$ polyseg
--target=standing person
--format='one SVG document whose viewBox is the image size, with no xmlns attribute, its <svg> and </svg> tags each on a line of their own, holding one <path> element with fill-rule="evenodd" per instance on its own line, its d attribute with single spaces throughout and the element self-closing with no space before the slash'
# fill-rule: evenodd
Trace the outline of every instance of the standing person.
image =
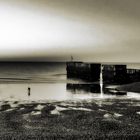
<svg viewBox="0 0 140 140">
<path fill-rule="evenodd" d="M 73 61 L 73 56 L 71 56 L 71 61 Z"/>
<path fill-rule="evenodd" d="M 28 96 L 30 96 L 31 89 L 32 88 L 28 87 Z"/>
</svg>

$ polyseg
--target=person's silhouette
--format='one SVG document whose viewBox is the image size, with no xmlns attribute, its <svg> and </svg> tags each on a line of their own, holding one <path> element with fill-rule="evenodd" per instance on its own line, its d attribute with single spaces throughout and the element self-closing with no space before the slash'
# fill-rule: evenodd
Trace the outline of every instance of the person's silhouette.
<svg viewBox="0 0 140 140">
<path fill-rule="evenodd" d="M 28 87 L 28 96 L 30 96 L 31 89 L 32 88 Z"/>
</svg>

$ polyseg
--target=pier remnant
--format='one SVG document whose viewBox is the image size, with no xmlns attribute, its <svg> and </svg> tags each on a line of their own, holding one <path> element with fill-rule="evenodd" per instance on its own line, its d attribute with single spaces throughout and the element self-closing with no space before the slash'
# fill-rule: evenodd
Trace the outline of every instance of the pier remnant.
<svg viewBox="0 0 140 140">
<path fill-rule="evenodd" d="M 128 83 L 128 78 L 126 65 L 115 65 L 109 64 L 111 65 L 107 64 L 102 65 L 104 66 L 103 72 L 103 76 L 104 82 L 109 83 L 115 83 L 119 84 Z"/>
<path fill-rule="evenodd" d="M 92 63 L 87 63 L 72 61 L 66 63 L 67 77 L 68 78 L 72 78 L 81 79 L 90 82 L 100 82 L 101 67 L 103 67 L 102 72 L 102 79 L 103 79 L 102 83 L 106 83 L 111 84 L 109 83 L 120 84 L 125 84 L 133 82 L 137 82 L 140 81 L 140 70 L 131 69 L 127 69 L 127 67 L 126 65 L 114 64 L 110 64 Z"/>
<path fill-rule="evenodd" d="M 100 79 L 101 65 L 100 63 L 93 63 L 89 64 L 90 66 L 91 77 L 91 81 L 99 81 Z"/>
<path fill-rule="evenodd" d="M 88 81 L 99 81 L 100 77 L 100 68 L 101 64 L 97 63 L 88 63 L 78 62 L 74 62 L 70 61 L 72 62 L 67 62 L 66 65 L 67 74 L 67 78 L 76 78 Z"/>
<path fill-rule="evenodd" d="M 126 65 L 115 65 L 115 74 L 114 81 L 117 83 L 123 84 L 128 82 L 127 79 L 127 72 Z"/>
</svg>

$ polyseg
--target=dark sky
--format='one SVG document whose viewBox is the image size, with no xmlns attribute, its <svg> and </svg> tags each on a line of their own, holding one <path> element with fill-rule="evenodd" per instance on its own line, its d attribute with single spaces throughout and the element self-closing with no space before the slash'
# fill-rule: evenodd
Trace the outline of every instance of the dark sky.
<svg viewBox="0 0 140 140">
<path fill-rule="evenodd" d="M 21 60 L 48 61 L 65 61 L 69 60 L 71 55 L 73 55 L 75 60 L 91 61 L 118 62 L 140 62 L 140 0 L 0 0 L 0 60 Z"/>
</svg>

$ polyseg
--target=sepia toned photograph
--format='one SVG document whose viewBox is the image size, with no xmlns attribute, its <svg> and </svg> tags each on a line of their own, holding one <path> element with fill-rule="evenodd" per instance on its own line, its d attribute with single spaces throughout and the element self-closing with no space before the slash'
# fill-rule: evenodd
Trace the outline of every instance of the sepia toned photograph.
<svg viewBox="0 0 140 140">
<path fill-rule="evenodd" d="M 93 140 L 140 140 L 140 0 L 0 0 L 0 140 Z"/>
</svg>

